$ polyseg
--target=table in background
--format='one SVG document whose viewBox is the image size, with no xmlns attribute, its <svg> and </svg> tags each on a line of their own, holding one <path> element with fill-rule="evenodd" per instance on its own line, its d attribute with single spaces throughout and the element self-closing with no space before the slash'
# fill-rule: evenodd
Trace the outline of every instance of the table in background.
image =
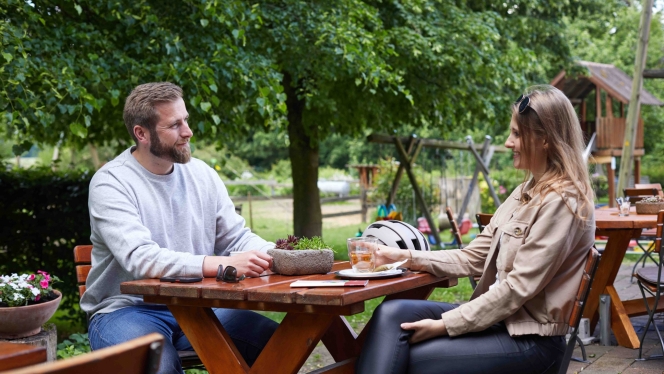
<svg viewBox="0 0 664 374">
<path fill-rule="evenodd" d="M 0 342 L 0 371 L 10 370 L 40 363 L 47 361 L 46 347 L 40 347 L 28 344 Z"/>
<path fill-rule="evenodd" d="M 370 280 L 366 287 L 341 287 L 291 288 L 289 284 L 300 279 L 315 280 L 328 280 L 336 278 L 334 274 L 299 276 L 272 275 L 258 278 L 249 278 L 237 283 L 223 283 L 204 278 L 203 282 L 186 284 L 162 283 L 154 279 L 125 282 L 121 284 L 121 293 L 143 295 L 145 302 L 167 305 L 210 373 L 297 373 L 319 341 L 323 341 L 336 363 L 315 372 L 353 373 L 355 361 L 365 340 L 366 327 L 358 337 L 343 316 L 356 314 L 364 311 L 364 301 L 386 295 L 386 299 L 426 299 L 436 287 L 449 287 L 457 284 L 457 279 L 439 278 L 427 273 L 408 272 L 402 276 L 381 280 Z M 247 365 L 230 338 L 213 313 L 212 308 L 228 308 L 267 311 L 286 312 L 285 317 L 259 357 L 251 368 Z M 334 271 L 350 268 L 348 261 L 334 264 Z"/>
<path fill-rule="evenodd" d="M 630 241 L 640 237 L 643 229 L 656 227 L 657 215 L 638 215 L 633 206 L 628 217 L 619 217 L 617 208 L 600 208 L 595 210 L 596 228 L 596 235 L 609 237 L 594 278 L 583 316 L 590 319 L 592 329 L 594 329 L 599 317 L 598 311 L 600 294 L 609 294 L 611 299 L 611 327 L 619 345 L 629 348 L 638 348 L 640 343 L 629 317 L 647 314 L 643 300 L 639 299 L 624 301 L 620 299 L 613 285 L 626 252 Z M 660 306 L 657 310 L 664 310 L 664 306 Z"/>
</svg>

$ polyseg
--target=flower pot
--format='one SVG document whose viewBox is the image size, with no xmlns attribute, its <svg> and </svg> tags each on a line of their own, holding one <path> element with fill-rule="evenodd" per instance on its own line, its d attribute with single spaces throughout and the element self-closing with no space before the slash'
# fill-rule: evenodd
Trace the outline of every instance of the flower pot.
<svg viewBox="0 0 664 374">
<path fill-rule="evenodd" d="M 273 264 L 272 271 L 280 274 L 287 275 L 325 274 L 331 270 L 334 260 L 334 255 L 333 251 L 329 249 L 315 250 L 293 250 L 271 249 L 267 253 L 273 257 Z"/>
<path fill-rule="evenodd" d="M 57 290 L 52 291 L 58 295 L 56 299 L 32 305 L 13 307 L 0 307 L 0 339 L 16 339 L 38 334 L 41 330 L 42 325 L 48 321 L 53 315 L 57 309 L 62 299 L 62 294 Z"/>
<path fill-rule="evenodd" d="M 637 214 L 657 214 L 660 210 L 664 210 L 664 202 L 655 203 L 637 202 L 635 204 Z"/>
</svg>

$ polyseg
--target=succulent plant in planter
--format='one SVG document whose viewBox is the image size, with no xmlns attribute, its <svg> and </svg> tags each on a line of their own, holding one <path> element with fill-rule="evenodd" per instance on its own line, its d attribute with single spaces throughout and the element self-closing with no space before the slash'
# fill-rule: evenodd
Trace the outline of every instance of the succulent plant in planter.
<svg viewBox="0 0 664 374">
<path fill-rule="evenodd" d="M 651 196 L 643 199 L 635 203 L 637 214 L 657 214 L 660 210 L 664 210 L 664 199 L 660 196 Z"/>
<path fill-rule="evenodd" d="M 273 266 L 272 270 L 277 273 L 285 275 L 301 275 L 322 273 L 326 273 L 330 271 L 332 267 L 334 259 L 334 254 L 330 247 L 323 242 L 322 238 L 318 237 L 308 238 L 300 238 L 290 235 L 285 239 L 281 239 L 277 240 L 275 248 L 268 250 L 268 254 L 273 257 Z"/>
</svg>

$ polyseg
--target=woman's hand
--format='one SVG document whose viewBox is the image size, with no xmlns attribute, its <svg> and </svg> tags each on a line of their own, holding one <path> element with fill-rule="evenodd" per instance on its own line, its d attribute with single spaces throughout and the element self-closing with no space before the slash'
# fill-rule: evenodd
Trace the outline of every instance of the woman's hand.
<svg viewBox="0 0 664 374">
<path fill-rule="evenodd" d="M 439 336 L 444 336 L 448 334 L 444 323 L 442 319 L 439 320 L 425 319 L 419 321 L 410 323 L 402 323 L 401 328 L 405 330 L 413 330 L 415 331 L 409 340 L 409 343 L 413 344 L 433 338 Z"/>
<path fill-rule="evenodd" d="M 389 264 L 411 258 L 408 250 L 404 250 L 381 245 L 377 245 L 374 251 L 375 257 L 375 266 L 377 267 L 385 264 Z M 404 265 L 411 265 L 408 263 Z"/>
</svg>

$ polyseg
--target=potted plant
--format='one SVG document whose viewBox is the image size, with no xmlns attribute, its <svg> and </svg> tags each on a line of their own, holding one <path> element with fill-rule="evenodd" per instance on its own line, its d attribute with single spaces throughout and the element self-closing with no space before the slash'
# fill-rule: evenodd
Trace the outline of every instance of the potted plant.
<svg viewBox="0 0 664 374">
<path fill-rule="evenodd" d="M 275 248 L 268 250 L 268 254 L 273 257 L 273 265 L 272 270 L 277 273 L 285 275 L 301 275 L 323 273 L 329 272 L 332 268 L 334 260 L 334 252 L 323 241 L 321 237 L 304 238 L 300 238 L 290 235 L 285 239 L 281 239 L 277 240 Z"/>
<path fill-rule="evenodd" d="M 5 275 L 0 276 L 0 339 L 15 339 L 34 335 L 39 333 L 43 324 L 50 319 L 57 309 L 62 298 L 62 294 L 58 291 L 52 289 L 52 284 L 60 279 L 43 271 L 38 271 L 37 274 Z"/>
<path fill-rule="evenodd" d="M 635 203 L 636 209 L 637 214 L 657 214 L 660 210 L 664 210 L 664 199 L 660 196 L 650 196 L 643 199 Z"/>
</svg>

